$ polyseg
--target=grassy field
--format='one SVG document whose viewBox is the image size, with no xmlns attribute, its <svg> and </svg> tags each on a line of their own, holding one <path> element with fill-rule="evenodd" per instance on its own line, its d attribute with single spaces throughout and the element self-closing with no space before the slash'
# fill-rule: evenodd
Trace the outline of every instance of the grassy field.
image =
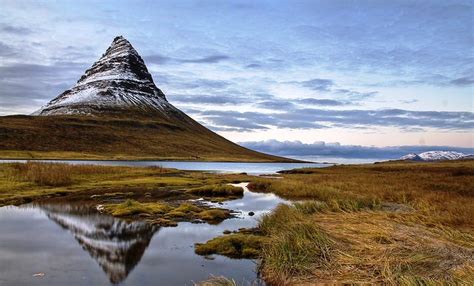
<svg viewBox="0 0 474 286">
<path fill-rule="evenodd" d="M 226 183 L 243 180 L 244 175 L 226 175 L 222 176 L 189 171 L 183 171 L 158 167 L 147 167 L 141 168 L 86 165 L 73 165 L 54 163 L 47 163 L 30 162 L 26 163 L 12 163 L 0 164 L 0 206 L 10 204 L 19 204 L 44 199 L 60 197 L 86 199 L 106 200 L 115 197 L 124 197 L 128 199 L 138 199 L 146 202 L 169 197 L 184 198 L 182 199 L 204 196 L 219 200 L 219 197 L 236 196 L 235 188 L 225 187 Z M 234 190 L 229 194 L 222 192 L 216 194 L 214 190 Z M 195 190 L 199 190 L 198 194 L 194 194 Z"/>
<path fill-rule="evenodd" d="M 255 191 L 272 192 L 282 197 L 299 201 L 293 205 L 282 205 L 261 220 L 258 229 L 259 240 L 260 272 L 270 285 L 302 285 L 315 283 L 338 284 L 354 284 L 366 283 L 400 285 L 474 284 L 474 161 L 459 161 L 438 163 L 387 163 L 370 165 L 338 166 L 321 169 L 303 169 L 285 173 L 282 179 L 255 178 L 250 186 Z M 207 254 L 218 253 L 235 257 L 235 249 L 255 248 L 255 234 L 250 234 L 249 239 L 243 239 L 235 234 L 227 234 L 197 246 L 196 250 Z"/>
<path fill-rule="evenodd" d="M 185 115 L 183 120 L 171 119 L 158 115 L 151 118 L 133 118 L 105 116 L 87 117 L 75 116 L 33 116 L 20 115 L 0 117 L 0 158 L 5 159 L 76 159 L 99 160 L 183 160 L 206 161 L 290 162 L 295 160 L 260 153 L 240 146 L 211 131 Z"/>
</svg>

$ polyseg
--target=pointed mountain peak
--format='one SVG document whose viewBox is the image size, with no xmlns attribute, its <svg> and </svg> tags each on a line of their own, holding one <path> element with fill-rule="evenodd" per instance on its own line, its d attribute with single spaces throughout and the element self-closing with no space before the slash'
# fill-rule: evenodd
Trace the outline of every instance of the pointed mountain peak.
<svg viewBox="0 0 474 286">
<path fill-rule="evenodd" d="M 118 36 L 116 37 L 115 37 L 111 44 L 102 57 L 106 56 L 111 57 L 127 53 L 132 54 L 139 56 L 137 51 L 134 48 L 129 41 L 122 36 Z"/>
<path fill-rule="evenodd" d="M 143 60 L 128 40 L 121 36 L 114 38 L 110 46 L 97 62 L 82 75 L 75 86 L 61 94 L 34 114 L 41 115 L 53 115 L 76 114 L 86 115 L 90 114 L 97 115 L 112 110 L 117 114 L 125 110 L 133 110 L 148 113 L 173 113 L 177 109 L 168 103 L 164 94 L 155 84 Z"/>
</svg>

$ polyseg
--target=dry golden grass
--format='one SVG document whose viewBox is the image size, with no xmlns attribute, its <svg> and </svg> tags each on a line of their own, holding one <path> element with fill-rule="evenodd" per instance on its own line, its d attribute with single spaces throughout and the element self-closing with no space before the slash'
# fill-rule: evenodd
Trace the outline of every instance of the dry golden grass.
<svg viewBox="0 0 474 286">
<path fill-rule="evenodd" d="M 281 205 L 271 214 L 264 217 L 260 224 L 260 228 L 269 240 L 264 244 L 261 252 L 263 261 L 260 267 L 261 274 L 270 285 L 294 285 L 319 283 L 324 284 L 376 284 L 399 285 L 429 285 L 454 284 L 471 285 L 474 281 L 474 236 L 451 229 L 430 228 L 413 222 L 406 218 L 414 215 L 410 213 L 379 211 L 363 211 L 351 212 L 322 210 L 313 206 L 318 203 L 310 201 L 296 206 Z"/>
<path fill-rule="evenodd" d="M 474 279 L 474 185 L 474 161 L 468 161 L 433 163 L 391 163 L 351 166 L 338 166 L 321 169 L 308 169 L 285 173 L 283 180 L 256 178 L 250 187 L 254 190 L 273 193 L 289 199 L 297 199 L 302 201 L 291 206 L 281 205 L 269 215 L 264 217 L 259 226 L 270 242 L 263 245 L 261 273 L 271 285 L 330 284 L 443 285 L 474 285 Z"/>
<path fill-rule="evenodd" d="M 41 186 L 67 186 L 73 184 L 73 175 L 85 175 L 111 173 L 115 170 L 108 167 L 93 165 L 73 165 L 58 163 L 45 163 L 28 161 L 27 163 L 13 163 L 7 174 L 8 178 L 14 181 L 24 181 L 34 183 Z"/>
<path fill-rule="evenodd" d="M 337 166 L 328 168 L 312 169 L 310 174 L 285 174 L 283 180 L 276 180 L 260 178 L 255 180 L 249 187 L 254 190 L 272 192 L 282 197 L 290 199 L 312 199 L 335 205 L 348 205 L 357 208 L 379 208 L 383 202 L 402 204 L 416 209 L 426 223 L 439 224 L 467 229 L 472 229 L 474 225 L 474 209 L 473 205 L 474 189 L 474 161 L 466 161 L 435 163 L 389 163 L 369 165 L 345 166 Z"/>
</svg>

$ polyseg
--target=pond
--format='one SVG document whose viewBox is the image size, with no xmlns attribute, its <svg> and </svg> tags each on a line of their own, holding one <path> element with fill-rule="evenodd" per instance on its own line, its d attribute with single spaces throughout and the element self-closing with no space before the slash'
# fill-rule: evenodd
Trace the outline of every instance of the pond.
<svg viewBox="0 0 474 286">
<path fill-rule="evenodd" d="M 235 280 L 238 285 L 261 285 L 256 272 L 256 261 L 244 259 L 231 259 L 216 255 L 210 259 L 194 254 L 194 244 L 206 241 L 221 234 L 225 230 L 237 230 L 244 227 L 256 226 L 258 218 L 285 201 L 272 194 L 253 193 L 243 184 L 244 198 L 224 202 L 220 207 L 235 210 L 238 216 L 228 219 L 217 225 L 182 222 L 176 227 L 156 227 L 140 221 L 129 222 L 96 212 L 93 205 L 58 204 L 46 203 L 4 207 L 0 208 L 0 285 L 106 285 L 110 284 L 131 285 L 190 285 L 208 278 L 212 275 L 218 276 L 222 275 Z M 255 212 L 254 216 L 248 215 L 250 211 Z"/>
</svg>

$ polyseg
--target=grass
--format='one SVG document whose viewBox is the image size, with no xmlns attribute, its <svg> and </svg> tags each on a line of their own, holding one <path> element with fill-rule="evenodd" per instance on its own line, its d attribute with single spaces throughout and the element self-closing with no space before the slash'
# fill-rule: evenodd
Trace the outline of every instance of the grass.
<svg viewBox="0 0 474 286">
<path fill-rule="evenodd" d="M 425 216 L 424 221 L 428 223 L 470 229 L 474 228 L 474 208 L 465 206 L 472 205 L 474 191 L 474 161 L 458 161 L 456 162 L 432 163 L 391 163 L 367 165 L 338 166 L 316 169 L 304 169 L 304 174 L 297 172 L 290 174 L 283 174 L 284 179 L 276 180 L 261 178 L 256 178 L 249 186 L 250 190 L 258 191 L 271 192 L 288 199 L 308 199 L 320 201 L 332 208 L 344 210 L 361 209 L 379 209 L 383 204 L 400 204 L 417 210 L 420 215 Z"/>
<path fill-rule="evenodd" d="M 225 161 L 274 162 L 279 161 L 292 162 L 293 160 L 269 155 L 250 150 L 227 140 L 189 118 L 182 120 L 174 120 L 162 115 L 157 114 L 152 118 L 117 118 L 113 116 L 97 116 L 93 117 L 85 116 L 4 116 L 0 118 L 0 159 L 76 159 L 105 160 L 172 160 L 207 161 Z"/>
<path fill-rule="evenodd" d="M 337 166 L 321 169 L 307 169 L 284 172 L 282 179 L 254 178 L 249 187 L 254 191 L 274 193 L 284 198 L 298 201 L 290 205 L 281 205 L 261 219 L 258 227 L 263 243 L 254 247 L 255 257 L 261 257 L 260 273 L 269 285 L 356 284 L 411 285 L 470 285 L 474 284 L 474 190 L 474 160 L 436 163 L 405 163 L 397 162 L 368 165 Z M 197 252 L 202 254 L 217 253 L 229 256 L 236 256 L 244 243 L 246 234 L 239 232 L 237 242 L 232 241 L 233 234 L 221 236 L 196 246 Z"/>
<path fill-rule="evenodd" d="M 329 267 L 328 266 L 331 261 L 334 241 L 312 221 L 307 218 L 307 213 L 293 206 L 284 205 L 280 205 L 272 214 L 264 216 L 260 222 L 259 227 L 265 236 L 269 238 L 268 243 L 264 244 L 261 252 L 264 259 L 261 266 L 261 270 L 267 281 L 278 284 L 283 281 L 287 281 L 289 277 L 303 277 L 311 274 L 314 269 Z"/>
<path fill-rule="evenodd" d="M 110 204 L 105 206 L 105 210 L 111 214 L 111 215 L 116 216 L 122 217 L 135 215 L 142 214 L 165 214 L 171 211 L 173 208 L 167 204 L 158 202 L 148 203 L 140 203 L 136 201 L 132 200 L 128 200 L 124 202 L 119 204 Z"/>
<path fill-rule="evenodd" d="M 200 206 L 189 203 L 182 203 L 178 205 L 162 201 L 154 202 L 140 202 L 129 199 L 121 203 L 111 203 L 103 205 L 104 211 L 114 216 L 126 218 L 131 218 L 146 217 L 148 221 L 158 224 L 170 225 L 170 221 L 186 221 L 198 219 L 211 223 L 218 223 L 230 217 L 231 215 L 230 211 L 225 209 L 213 208 L 211 209 L 206 206 Z"/>
<path fill-rule="evenodd" d="M 262 218 L 259 228 L 269 240 L 261 250 L 263 261 L 259 270 L 268 283 L 278 285 L 297 284 L 312 281 L 329 284 L 354 284 L 365 283 L 397 285 L 462 284 L 469 285 L 474 281 L 473 236 L 468 234 L 464 237 L 453 238 L 446 230 L 429 228 L 404 219 L 406 214 L 396 214 L 385 211 L 345 211 L 321 209 L 318 202 L 308 201 L 291 206 L 281 205 L 270 214 Z"/>
<path fill-rule="evenodd" d="M 56 163 L 29 162 L 25 163 L 8 163 L 0 164 L 0 205 L 17 204 L 25 203 L 51 196 L 62 196 L 66 197 L 81 196 L 92 198 L 98 202 L 105 202 L 109 199 L 114 198 L 126 197 L 134 199 L 145 200 L 161 199 L 168 196 L 180 197 L 184 199 L 199 198 L 199 196 L 185 190 L 209 186 L 219 186 L 230 182 L 248 180 L 245 175 L 232 175 L 204 174 L 200 172 L 186 171 L 156 167 L 119 167 L 88 165 L 73 165 Z M 214 197 L 213 199 L 225 200 L 231 198 L 224 193 L 219 197 Z"/>
<path fill-rule="evenodd" d="M 202 195 L 211 197 L 216 196 L 236 196 L 240 197 L 243 196 L 243 189 L 240 187 L 236 187 L 231 185 L 223 184 L 219 184 L 217 185 L 209 185 L 197 188 L 195 188 L 188 190 L 188 192 L 194 194 L 198 195 Z"/>
<path fill-rule="evenodd" d="M 195 246 L 195 252 L 199 255 L 208 255 L 217 254 L 226 256 L 232 258 L 259 258 L 261 253 L 261 249 L 266 240 L 266 238 L 260 235 L 235 233 L 217 237 L 202 244 L 198 243 Z"/>
<path fill-rule="evenodd" d="M 237 284 L 234 280 L 226 278 L 222 276 L 212 276 L 212 277 L 206 280 L 199 283 L 196 283 L 195 286 L 237 286 Z"/>
</svg>

